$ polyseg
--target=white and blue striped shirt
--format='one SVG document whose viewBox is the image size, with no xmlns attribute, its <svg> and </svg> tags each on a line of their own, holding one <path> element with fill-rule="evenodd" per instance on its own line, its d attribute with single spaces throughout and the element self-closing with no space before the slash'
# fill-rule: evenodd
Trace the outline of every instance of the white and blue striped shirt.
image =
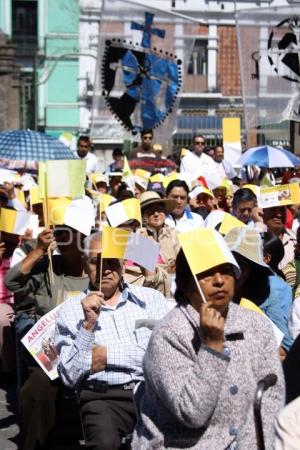
<svg viewBox="0 0 300 450">
<path fill-rule="evenodd" d="M 83 327 L 84 315 L 81 300 L 89 294 L 90 290 L 85 290 L 79 296 L 66 300 L 60 309 L 56 320 L 55 337 L 55 345 L 59 354 L 59 363 L 58 368 L 59 374 L 65 385 L 72 387 L 78 386 L 84 380 L 97 380 L 106 382 L 110 385 L 122 384 L 143 379 L 142 366 L 142 360 L 152 331 L 145 327 L 136 329 L 135 322 L 139 319 L 161 319 L 169 310 L 167 300 L 157 291 L 150 288 L 125 285 L 119 303 L 115 306 L 102 306 L 98 321 L 93 332 L 86 331 Z M 103 371 L 91 374 L 92 354 L 93 345 L 104 345 L 107 349 L 107 368 Z"/>
</svg>

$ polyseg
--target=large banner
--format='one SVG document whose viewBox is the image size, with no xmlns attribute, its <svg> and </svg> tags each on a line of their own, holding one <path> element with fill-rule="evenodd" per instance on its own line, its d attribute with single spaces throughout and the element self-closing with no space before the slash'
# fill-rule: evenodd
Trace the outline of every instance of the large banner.
<svg viewBox="0 0 300 450">
<path fill-rule="evenodd" d="M 245 111 L 246 128 L 251 128 L 261 125 L 277 123 L 287 120 L 300 121 L 300 98 L 299 94 L 300 80 L 300 63 L 299 59 L 300 41 L 300 6 L 290 6 L 282 7 L 273 7 L 253 9 L 237 12 L 236 17 L 241 74 Z"/>
<path fill-rule="evenodd" d="M 157 142 L 166 142 L 176 130 L 176 115 L 179 99 L 179 94 L 182 88 L 184 73 L 188 64 L 194 44 L 194 39 L 199 30 L 199 25 L 184 17 L 177 14 L 123 0 L 104 0 L 101 18 L 99 42 L 95 85 L 92 112 L 92 121 L 91 132 L 92 138 L 123 139 L 132 139 L 142 128 L 150 128 L 155 129 L 155 138 Z"/>
</svg>

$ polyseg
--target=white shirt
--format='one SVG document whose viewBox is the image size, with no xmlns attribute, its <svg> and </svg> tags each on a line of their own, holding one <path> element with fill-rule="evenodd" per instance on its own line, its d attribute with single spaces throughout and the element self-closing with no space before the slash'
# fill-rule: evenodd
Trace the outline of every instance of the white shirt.
<svg viewBox="0 0 300 450">
<path fill-rule="evenodd" d="M 199 167 L 201 167 L 204 177 L 206 173 L 216 173 L 218 170 L 218 165 L 214 160 L 213 158 L 203 152 L 202 153 L 201 155 L 197 155 L 195 152 L 194 154 L 199 160 Z"/>
<path fill-rule="evenodd" d="M 202 228 L 204 225 L 204 221 L 202 217 L 198 214 L 194 213 L 190 211 L 185 211 L 183 216 L 179 219 L 175 219 L 170 215 L 169 214 L 166 218 L 165 223 L 171 227 L 176 229 L 180 233 L 189 231 L 193 229 Z"/>
<path fill-rule="evenodd" d="M 99 163 L 97 157 L 93 154 L 89 152 L 88 152 L 86 156 L 82 158 L 79 158 L 86 161 L 86 172 L 87 174 L 100 172 L 100 168 Z"/>
<path fill-rule="evenodd" d="M 185 156 L 181 159 L 180 168 L 180 173 L 184 173 L 188 175 L 191 179 L 195 179 L 199 176 L 216 175 L 218 172 L 218 166 L 216 162 L 209 156 L 204 153 L 198 156 L 195 152 L 188 151 Z"/>
</svg>

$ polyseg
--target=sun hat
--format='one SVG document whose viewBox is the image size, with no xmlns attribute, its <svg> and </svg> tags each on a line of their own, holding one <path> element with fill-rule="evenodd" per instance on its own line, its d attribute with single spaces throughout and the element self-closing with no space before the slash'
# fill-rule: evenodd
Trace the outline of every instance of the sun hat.
<svg viewBox="0 0 300 450">
<path fill-rule="evenodd" d="M 246 227 L 238 227 L 230 230 L 225 237 L 225 241 L 226 241 L 231 251 L 237 253 L 256 264 L 272 272 L 268 265 L 264 262 L 263 257 L 263 244 L 262 239 L 259 232 L 255 229 L 250 229 Z"/>
<path fill-rule="evenodd" d="M 162 199 L 157 192 L 151 191 L 147 191 L 142 194 L 140 198 L 141 208 L 142 210 L 151 205 L 156 204 L 162 204 L 165 206 L 165 210 L 167 213 L 172 212 L 176 205 L 176 201 L 171 199 Z"/>
</svg>

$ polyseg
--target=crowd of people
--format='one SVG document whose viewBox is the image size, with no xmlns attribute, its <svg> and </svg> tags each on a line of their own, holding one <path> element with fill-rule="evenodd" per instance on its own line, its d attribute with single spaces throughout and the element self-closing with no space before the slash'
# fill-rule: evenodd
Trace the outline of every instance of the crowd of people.
<svg viewBox="0 0 300 450">
<path fill-rule="evenodd" d="M 19 397 L 20 410 L 24 432 L 24 450 L 51 449 L 57 402 L 61 386 L 72 388 L 78 397 L 87 449 L 116 450 L 122 448 L 122 439 L 130 434 L 132 450 L 163 449 L 260 449 L 263 440 L 265 449 L 290 450 L 300 448 L 299 426 L 300 422 L 300 236 L 298 204 L 261 206 L 260 188 L 267 179 L 268 186 L 300 182 L 296 169 L 269 171 L 255 166 L 236 169 L 225 159 L 222 144 L 208 149 L 203 134 L 194 134 L 191 151 L 200 175 L 193 179 L 181 169 L 164 174 L 154 163 L 151 172 L 144 169 L 129 170 L 131 160 L 163 159 L 160 148 L 153 146 L 153 130 L 142 130 L 141 144 L 126 157 L 120 149 L 113 150 L 113 162 L 101 173 L 88 136 L 79 136 L 77 156 L 87 162 L 85 192 L 83 198 L 69 199 L 73 214 L 62 216 L 61 222 L 51 226 L 46 221 L 42 200 L 33 204 L 30 191 L 23 186 L 24 202 L 18 194 L 23 182 L 3 181 L 0 187 L 0 208 L 36 213 L 40 219 L 36 238 L 29 228 L 23 236 L 1 231 L 0 254 L 0 345 L 1 377 L 12 379 L 15 372 L 22 381 Z M 129 209 L 126 217 L 119 217 L 117 227 L 132 235 L 141 235 L 160 245 L 154 269 L 116 255 L 104 257 L 104 227 L 111 227 L 107 208 L 134 198 L 139 210 L 138 216 Z M 57 362 L 58 378 L 51 380 L 45 371 L 22 345 L 21 340 L 38 320 L 58 306 L 54 337 L 45 346 L 45 358 Z M 263 395 L 260 413 L 263 427 L 260 431 L 253 408 L 257 386 L 271 374 L 274 380 Z M 221 181 L 219 185 L 210 181 L 212 172 Z"/>
</svg>

